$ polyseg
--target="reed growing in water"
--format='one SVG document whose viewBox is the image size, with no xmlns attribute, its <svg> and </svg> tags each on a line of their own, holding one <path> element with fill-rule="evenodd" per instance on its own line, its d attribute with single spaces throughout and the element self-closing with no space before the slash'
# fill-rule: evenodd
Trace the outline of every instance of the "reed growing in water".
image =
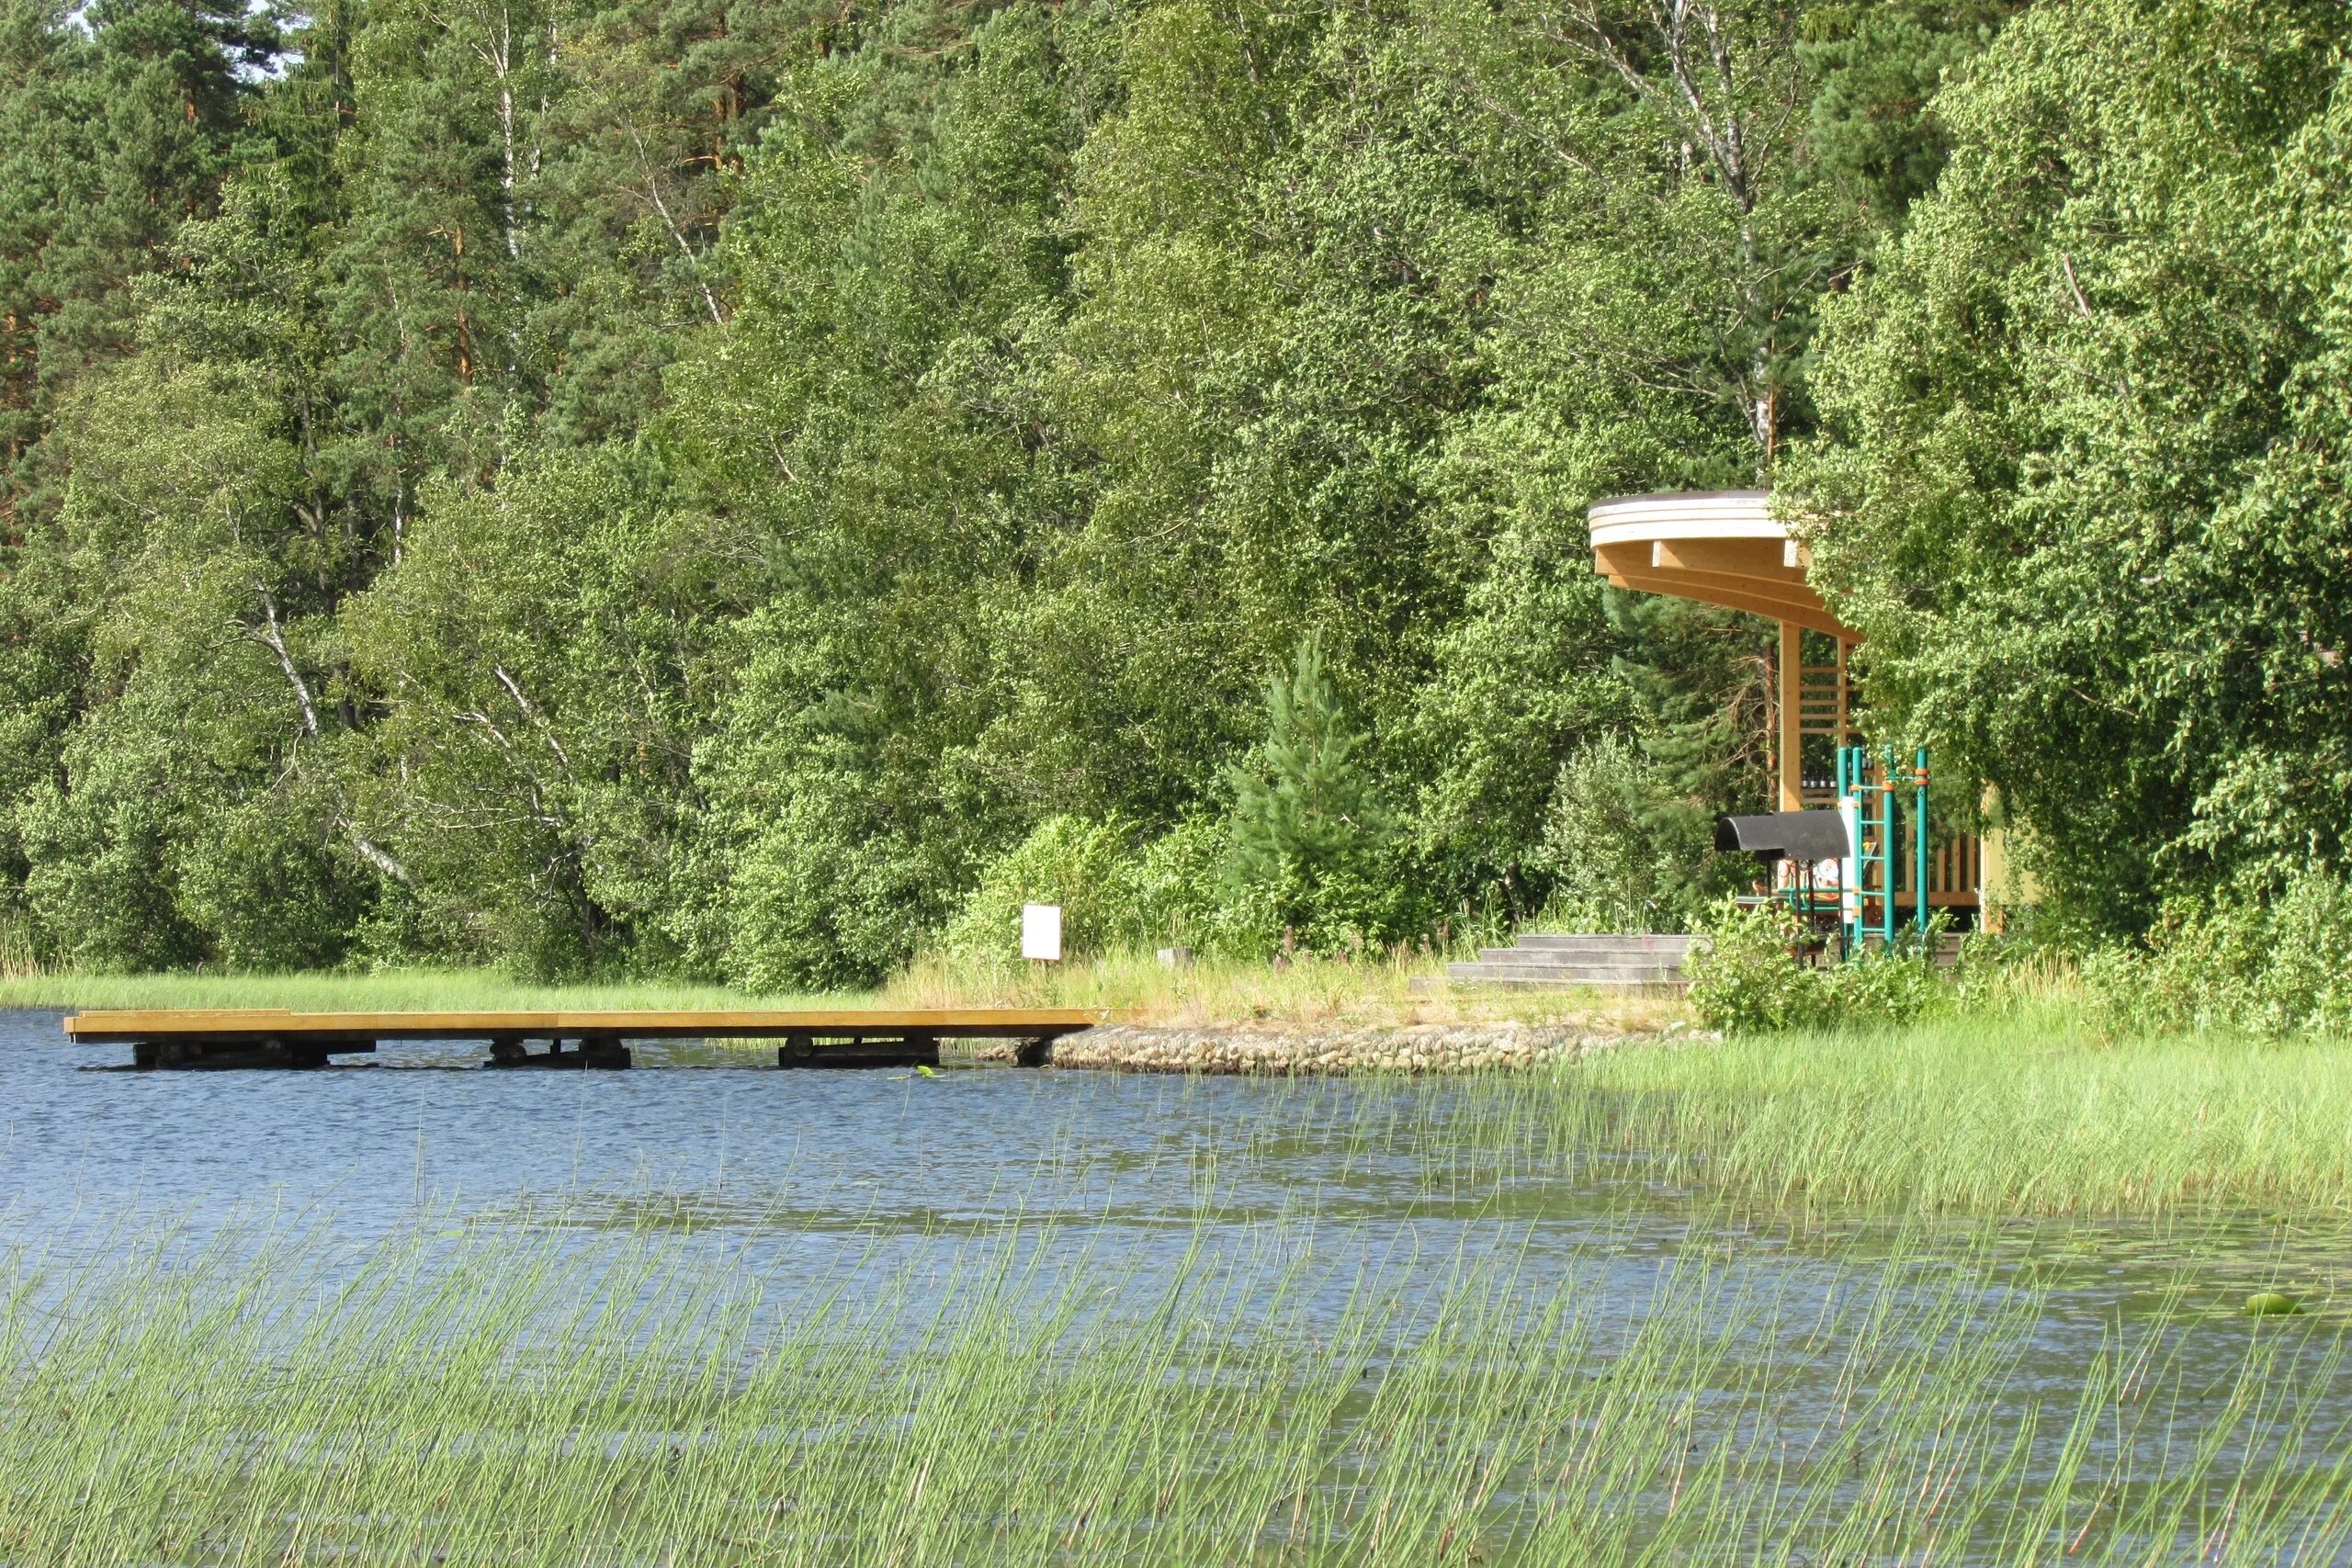
<svg viewBox="0 0 2352 1568">
<path fill-rule="evenodd" d="M 1558 1146 L 1634 1148 L 1686 1176 L 1769 1200 L 1996 1214 L 2274 1210 L 2352 1214 L 2352 1045 L 2331 1040 L 2262 1042 L 2206 1035 L 2114 1042 L 2029 1017 L 1945 1019 L 1887 1031 L 1731 1040 L 1687 1048 L 1634 1047 L 1600 1054 L 1536 1091 L 1537 1115 L 1555 1122 Z"/>
<path fill-rule="evenodd" d="M 1018 1223 L 867 1291 L 829 1286 L 715 1237 L 421 1224 L 356 1248 L 311 1234 L 232 1229 L 198 1250 L 161 1238 L 105 1263 L 44 1267 L 19 1256 L 0 1299 L 0 1560 L 47 1564 L 415 1562 L 613 1563 L 2066 1562 L 2324 1562 L 2352 1548 L 2352 1450 L 2329 1393 L 2341 1351 L 2324 1320 L 2197 1319 L 2179 1299 L 2111 1334 L 2092 1362 L 2053 1370 L 2034 1357 L 2042 1293 L 1985 1233 L 1881 1236 L 1763 1273 L 1705 1244 L 1718 1220 L 1698 1213 L 1675 1261 L 1629 1295 L 1619 1253 L 1595 1243 L 1536 1275 L 1524 1233 L 1410 1292 L 1329 1232 L 1278 1223 L 1241 1246 L 1201 1229 L 1173 1268 L 1122 1273 Z M 2224 1366 L 2182 1354 L 2198 1334 L 2230 1337 Z"/>
</svg>

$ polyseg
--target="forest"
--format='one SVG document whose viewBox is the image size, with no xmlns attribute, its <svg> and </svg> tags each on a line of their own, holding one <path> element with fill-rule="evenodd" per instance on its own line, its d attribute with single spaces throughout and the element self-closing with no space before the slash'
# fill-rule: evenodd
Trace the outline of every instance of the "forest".
<svg viewBox="0 0 2352 1568">
<path fill-rule="evenodd" d="M 2334 910 L 2352 816 L 2352 12 L 2320 1 L 1067 0 L 323 0 L 314 11 L 216 0 L 0 0 L 0 947 L 12 963 L 99 969 L 492 964 L 540 977 L 660 973 L 765 989 L 869 983 L 928 947 L 992 942 L 1008 899 L 1057 888 L 1080 948 L 1175 939 L 1235 952 L 1419 943 L 1544 918 L 1606 929 L 1679 929 L 1738 874 L 1708 848 L 1715 814 L 1765 800 L 1766 622 L 1604 588 L 1591 569 L 1583 509 L 1611 493 L 1770 485 L 1864 649 L 1871 727 L 1990 786 L 2042 887 L 2048 929 L 2124 942 L 2227 908 Z"/>
</svg>

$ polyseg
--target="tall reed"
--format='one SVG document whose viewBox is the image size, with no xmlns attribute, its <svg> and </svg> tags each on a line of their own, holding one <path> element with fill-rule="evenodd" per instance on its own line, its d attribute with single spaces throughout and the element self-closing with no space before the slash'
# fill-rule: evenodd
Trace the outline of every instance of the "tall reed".
<svg viewBox="0 0 2352 1568">
<path fill-rule="evenodd" d="M 317 1235 L 230 1231 L 193 1256 L 164 1240 L 102 1265 L 16 1266 L 0 1303 L 0 1561 L 33 1563 L 1137 1563 L 2332 1562 L 2352 1546 L 2352 1466 L 2331 1328 L 2195 1321 L 2176 1309 L 2115 1333 L 2095 1364 L 2052 1370 L 2034 1354 L 2042 1302 L 1979 1237 L 1934 1257 L 1898 1241 L 1808 1268 L 1760 1271 L 1694 1244 L 1641 1289 L 1624 1288 L 1621 1259 L 1595 1248 L 1538 1271 L 1525 1235 L 1415 1282 L 1302 1229 L 1226 1246 L 1204 1229 L 1179 1267 L 1122 1274 L 1019 1225 L 855 1296 L 697 1238 L 628 1237 L 594 1246 L 556 1229 L 445 1235 L 424 1225 L 354 1251 Z M 2183 1359 L 2197 1336 L 2230 1336 L 2232 1369 L 2212 1387 L 2209 1357 Z"/>
<path fill-rule="evenodd" d="M 1600 1055 L 1550 1089 L 1558 1141 L 1645 1151 L 1709 1182 L 1776 1198 L 1991 1213 L 2145 1213 L 2220 1208 L 2352 1212 L 2352 1045 L 2325 1040 L 2273 1043 L 2196 1037 L 2112 1043 L 2048 1029 L 2038 1020 L 1957 1020 L 1875 1033 L 1732 1041 L 1685 1049 L 1638 1048 Z"/>
</svg>

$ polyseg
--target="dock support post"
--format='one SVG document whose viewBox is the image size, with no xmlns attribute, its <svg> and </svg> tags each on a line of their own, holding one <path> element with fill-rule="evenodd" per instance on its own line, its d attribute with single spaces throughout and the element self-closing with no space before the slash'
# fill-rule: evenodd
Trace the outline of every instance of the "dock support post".
<svg viewBox="0 0 2352 1568">
<path fill-rule="evenodd" d="M 153 1040 L 133 1042 L 133 1066 L 144 1070 L 317 1069 L 328 1066 L 331 1055 L 374 1052 L 374 1041 L 315 1042 L 268 1035 L 243 1040 Z"/>
<path fill-rule="evenodd" d="M 616 1070 L 628 1069 L 633 1066 L 633 1056 L 629 1048 L 616 1037 L 590 1037 L 580 1041 L 581 1066 L 589 1070 Z"/>
<path fill-rule="evenodd" d="M 939 1037 L 935 1032 L 922 1030 L 906 1030 L 888 1034 L 821 1035 L 831 1043 L 820 1047 L 816 1043 L 820 1035 L 815 1032 L 794 1032 L 786 1035 L 776 1055 L 779 1068 L 860 1068 L 906 1066 L 936 1066 L 939 1062 Z"/>
<path fill-rule="evenodd" d="M 574 1038 L 569 1050 L 561 1036 L 549 1036 L 545 1053 L 530 1053 L 523 1036 L 493 1036 L 488 1067 L 532 1069 L 583 1068 L 593 1070 L 624 1070 L 633 1066 L 633 1055 L 618 1037 L 599 1035 Z"/>
</svg>

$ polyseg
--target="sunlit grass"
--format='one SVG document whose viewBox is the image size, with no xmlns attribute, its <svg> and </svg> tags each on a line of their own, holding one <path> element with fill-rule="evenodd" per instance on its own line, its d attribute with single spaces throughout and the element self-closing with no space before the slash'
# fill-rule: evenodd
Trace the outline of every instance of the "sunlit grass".
<svg viewBox="0 0 2352 1568">
<path fill-rule="evenodd" d="M 724 987 L 658 981 L 552 985 L 527 983 L 490 969 L 445 970 L 417 969 L 364 973 L 311 972 L 284 974 L 174 973 L 113 976 L 65 972 L 0 978 L 0 1009 L 280 1008 L 301 1011 L 477 1010 L 554 1009 L 707 1009 L 860 1005 L 872 998 L 842 993 L 759 995 Z"/>
<path fill-rule="evenodd" d="M 2352 1044 L 2335 1041 L 2256 1042 L 2211 1036 L 2108 1043 L 2042 1018 L 1955 1019 L 1878 1032 L 1741 1039 L 1677 1048 L 1637 1043 L 1595 1055 L 1544 1082 L 1497 1089 L 1495 1114 L 1543 1125 L 1550 1147 L 1635 1150 L 1664 1173 L 1788 1203 L 1833 1203 L 1984 1213 L 2155 1213 L 2213 1209 L 2352 1212 Z"/>
<path fill-rule="evenodd" d="M 119 976 L 60 973 L 0 976 L 0 1008 L 285 1008 L 296 1010 L 489 1010 L 503 1009 L 717 1009 L 763 1007 L 1059 1007 L 1109 1009 L 1123 1021 L 1172 1024 L 1383 1026 L 1395 1024 L 1518 1021 L 1589 1026 L 1613 1031 L 1650 1029 L 1688 1013 L 1671 995 L 1624 996 L 1584 990 L 1546 993 L 1413 990 L 1413 980 L 1442 975 L 1442 959 L 1430 953 L 1324 958 L 1306 953 L 1278 964 L 1206 957 L 1182 968 L 1164 967 L 1152 952 L 1126 952 L 1051 964 L 930 956 L 919 959 L 876 990 L 760 994 L 729 987 L 649 980 L 601 984 L 535 985 L 488 969 L 251 974 L 198 972 Z"/>
<path fill-rule="evenodd" d="M 1443 976 L 1444 954 L 1405 952 L 1329 958 L 1303 952 L 1279 964 L 1204 956 L 1183 967 L 1165 966 L 1152 951 L 1130 951 L 1062 964 L 997 962 L 934 955 L 920 959 L 884 987 L 887 998 L 910 1006 L 1006 1005 L 1107 1008 L 1123 1022 L 1173 1025 L 1379 1027 L 1421 1023 L 1521 1022 L 1585 1026 L 1616 1032 L 1649 1029 L 1690 1016 L 1679 998 L 1667 993 L 1624 994 L 1579 988 L 1550 992 L 1508 991 L 1470 987 L 1416 990 L 1413 984 Z"/>
</svg>

